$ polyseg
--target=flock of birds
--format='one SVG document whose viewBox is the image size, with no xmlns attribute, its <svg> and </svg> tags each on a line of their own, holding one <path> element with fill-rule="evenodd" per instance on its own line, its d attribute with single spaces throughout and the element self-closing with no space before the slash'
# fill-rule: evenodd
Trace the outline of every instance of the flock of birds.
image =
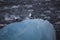
<svg viewBox="0 0 60 40">
<path fill-rule="evenodd" d="M 49 21 L 41 19 L 30 19 L 31 15 L 31 14 L 30 12 L 29 17 L 26 17 L 23 21 L 19 22 L 15 22 L 7 25 L 3 25 L 1 24 L 0 26 L 4 26 L 4 27 L 0 29 L 0 40 L 56 40 L 56 35 L 54 27 Z M 18 15 L 16 18 L 13 14 L 10 19 L 7 17 L 5 17 L 6 22 L 7 21 L 12 20 L 14 21 L 15 19 L 19 19 Z M 7 3 L 5 2 L 0 1 L 0 3 L 5 3 L 3 4 Z M 13 6 L 12 8 L 15 9 L 13 8 L 17 8 L 17 6 Z M 5 7 L 5 8 L 9 9 L 6 7 Z"/>
</svg>

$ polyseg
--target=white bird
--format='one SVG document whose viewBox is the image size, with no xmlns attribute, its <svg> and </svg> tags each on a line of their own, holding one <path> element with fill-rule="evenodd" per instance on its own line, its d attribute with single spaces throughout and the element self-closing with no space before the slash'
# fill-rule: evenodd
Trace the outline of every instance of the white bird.
<svg viewBox="0 0 60 40">
<path fill-rule="evenodd" d="M 21 22 L 13 23 L 10 24 L 1 29 L 0 30 L 0 40 L 56 40 L 56 36 L 55 31 L 53 25 L 46 20 L 38 19 L 27 19 L 29 20 L 25 20 Z"/>
</svg>

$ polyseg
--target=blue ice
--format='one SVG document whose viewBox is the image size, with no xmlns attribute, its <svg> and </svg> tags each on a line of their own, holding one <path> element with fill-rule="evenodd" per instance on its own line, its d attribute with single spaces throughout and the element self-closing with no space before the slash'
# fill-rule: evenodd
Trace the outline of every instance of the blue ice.
<svg viewBox="0 0 60 40">
<path fill-rule="evenodd" d="M 25 20 L 21 22 L 18 22 L 12 23 L 8 25 L 1 29 L 0 30 L 0 40 L 56 40 L 56 37 L 55 30 L 52 24 L 47 21 L 48 20 L 36 19 L 27 19 L 29 20 Z"/>
</svg>

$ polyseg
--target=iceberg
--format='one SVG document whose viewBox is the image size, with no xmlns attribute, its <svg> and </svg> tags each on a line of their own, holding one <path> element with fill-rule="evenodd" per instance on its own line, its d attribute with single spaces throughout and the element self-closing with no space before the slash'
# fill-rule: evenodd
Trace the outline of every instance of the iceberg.
<svg viewBox="0 0 60 40">
<path fill-rule="evenodd" d="M 51 23 L 46 20 L 40 19 L 29 19 L 19 22 L 12 23 L 8 25 L 1 29 L 0 30 L 0 40 L 56 40 L 56 36 L 54 27 Z"/>
</svg>

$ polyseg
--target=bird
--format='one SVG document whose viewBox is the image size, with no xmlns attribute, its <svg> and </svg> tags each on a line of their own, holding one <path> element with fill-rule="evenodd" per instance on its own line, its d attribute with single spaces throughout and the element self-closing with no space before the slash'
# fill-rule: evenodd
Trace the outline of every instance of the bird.
<svg viewBox="0 0 60 40">
<path fill-rule="evenodd" d="M 49 21 L 41 19 L 26 19 L 28 20 L 24 20 L 20 22 L 17 22 L 6 25 L 4 28 L 0 29 L 0 40 L 56 40 L 56 33 L 54 27 Z"/>
</svg>

